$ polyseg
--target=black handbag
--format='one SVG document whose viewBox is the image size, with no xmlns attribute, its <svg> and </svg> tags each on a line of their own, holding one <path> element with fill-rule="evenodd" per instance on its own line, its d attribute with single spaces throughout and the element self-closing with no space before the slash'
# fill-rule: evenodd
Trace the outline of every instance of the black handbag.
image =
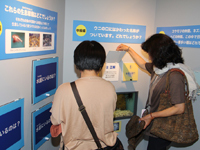
<svg viewBox="0 0 200 150">
<path fill-rule="evenodd" d="M 168 72 L 166 80 L 166 92 L 161 94 L 160 97 L 160 103 L 157 111 L 161 111 L 172 106 L 171 102 L 169 85 L 169 81 L 170 73 L 174 71 L 178 71 L 179 72 L 184 76 L 186 85 L 185 100 L 185 112 L 182 114 L 165 117 L 155 118 L 151 129 L 150 132 L 158 137 L 159 137 L 166 140 L 178 143 L 186 144 L 193 143 L 197 141 L 199 136 L 198 133 L 193 113 L 192 101 L 189 99 L 188 95 L 189 93 L 187 80 L 184 73 L 179 69 L 172 69 Z"/>
<path fill-rule="evenodd" d="M 80 96 L 76 87 L 76 86 L 75 82 L 71 82 L 70 84 L 76 100 L 79 107 L 79 111 L 80 111 L 87 125 L 87 126 L 91 133 L 98 148 L 98 150 L 124 150 L 123 147 L 123 146 L 120 140 L 117 138 L 116 144 L 114 146 L 110 147 L 109 146 L 104 148 L 102 148 L 102 147 L 95 131 L 93 126 L 87 113 L 85 107 L 82 102 Z"/>
</svg>

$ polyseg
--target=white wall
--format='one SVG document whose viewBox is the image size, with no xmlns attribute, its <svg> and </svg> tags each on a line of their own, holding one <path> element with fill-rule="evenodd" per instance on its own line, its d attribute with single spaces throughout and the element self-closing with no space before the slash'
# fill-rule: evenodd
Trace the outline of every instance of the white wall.
<svg viewBox="0 0 200 150">
<path fill-rule="evenodd" d="M 200 25 L 200 20 L 198 19 L 199 17 L 200 11 L 199 7 L 200 5 L 200 1 L 198 0 L 157 0 L 156 7 L 156 13 L 155 32 L 157 27 L 180 26 Z M 200 71 L 200 58 L 199 60 L 200 52 L 200 48 L 184 48 L 186 47 L 182 48 L 183 55 L 185 62 L 186 65 L 190 66 L 193 71 Z M 196 101 L 194 102 L 193 103 L 194 113 L 197 125 L 197 127 L 200 132 L 200 121 L 199 117 L 200 111 L 200 96 L 198 96 Z M 170 149 L 171 150 L 181 149 L 194 150 L 199 150 L 200 148 L 200 143 L 198 140 L 195 144 L 188 147 L 184 147 L 178 148 L 179 147 L 173 145 Z"/>
<path fill-rule="evenodd" d="M 73 59 L 73 53 L 76 46 L 81 42 L 72 41 L 73 25 L 73 20 L 79 20 L 101 22 L 118 23 L 122 24 L 145 25 L 146 27 L 146 37 L 148 37 L 154 33 L 155 23 L 154 25 L 155 19 L 156 0 L 124 0 L 126 1 L 118 0 L 103 0 L 99 1 L 95 0 L 66 0 L 65 7 L 65 36 L 64 55 L 63 82 L 70 82 L 77 79 L 77 75 L 74 70 Z M 138 80 L 137 82 L 127 82 L 121 83 L 121 76 L 119 82 L 111 82 L 115 85 L 116 91 L 130 91 L 134 90 L 139 91 L 138 108 L 138 115 L 140 114 L 140 110 L 144 107 L 147 97 L 149 81 L 149 75 L 148 75 L 139 69 Z M 120 43 L 101 43 L 107 51 L 105 52 L 111 51 L 115 51 L 117 47 Z M 127 44 L 132 47 L 147 60 L 147 56 L 141 51 L 140 44 Z M 142 141 L 137 148 L 142 150 L 146 149 L 146 141 Z M 123 59 L 124 62 L 134 62 L 127 53 Z M 127 143 L 127 139 L 123 139 L 126 141 Z"/>
<path fill-rule="evenodd" d="M 56 54 L 52 54 L 46 55 L 36 56 L 21 58 L 4 60 L 0 60 L 0 66 L 1 70 L 0 77 L 1 81 L 0 88 L 0 97 L 1 95 L 0 105 L 8 103 L 18 98 L 24 98 L 24 134 L 25 146 L 21 150 L 31 150 L 31 129 L 32 131 L 31 124 L 31 113 L 35 110 L 45 105 L 53 100 L 53 96 L 49 97 L 34 105 L 31 104 L 31 89 L 32 83 L 31 85 L 32 80 L 31 75 L 32 77 L 32 60 L 57 56 L 59 57 L 59 71 L 58 84 L 60 85 L 63 81 L 62 82 L 63 74 L 63 62 L 64 32 L 63 34 L 64 26 L 64 20 L 65 0 L 59 0 L 59 4 L 56 0 L 20 0 L 23 2 L 56 12 L 58 13 L 57 36 L 57 50 Z M 42 145 L 39 149 L 44 150 L 50 149 L 53 150 L 58 148 L 52 146 L 51 139 Z"/>
</svg>

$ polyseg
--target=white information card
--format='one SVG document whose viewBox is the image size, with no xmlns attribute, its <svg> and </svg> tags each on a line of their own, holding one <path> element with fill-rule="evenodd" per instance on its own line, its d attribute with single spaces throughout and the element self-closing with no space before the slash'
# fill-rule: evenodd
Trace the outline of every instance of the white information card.
<svg viewBox="0 0 200 150">
<path fill-rule="evenodd" d="M 125 54 L 127 52 L 123 51 L 109 51 L 106 58 L 106 68 L 102 78 L 108 81 L 118 81 L 119 79 L 119 63 Z"/>
</svg>

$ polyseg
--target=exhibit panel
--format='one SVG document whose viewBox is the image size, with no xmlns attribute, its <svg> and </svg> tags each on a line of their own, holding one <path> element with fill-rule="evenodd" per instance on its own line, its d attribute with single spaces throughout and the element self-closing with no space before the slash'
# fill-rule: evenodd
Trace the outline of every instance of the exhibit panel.
<svg viewBox="0 0 200 150">
<path fill-rule="evenodd" d="M 33 69 L 32 80 L 33 78 L 32 84 L 33 88 L 32 89 L 32 103 L 34 104 L 54 94 L 55 93 L 58 86 L 58 57 L 52 57 L 54 58 L 50 58 L 35 60 L 33 62 Z"/>
<path fill-rule="evenodd" d="M 50 117 L 51 115 L 50 110 L 52 106 L 52 103 L 50 103 L 40 108 L 32 113 L 32 149 L 35 150 L 36 150 L 43 144 L 47 141 L 48 141 L 51 136 L 50 133 L 50 128 L 52 124 L 51 125 Z"/>
<path fill-rule="evenodd" d="M 118 136 L 120 140 L 121 140 L 123 144 L 125 149 L 127 149 L 129 145 L 128 143 L 128 139 L 126 136 L 126 125 L 130 119 L 133 115 L 137 115 L 138 94 L 140 92 L 133 90 L 128 89 L 126 90 L 119 90 L 116 92 L 117 96 L 116 109 L 114 112 L 114 121 L 113 125 L 114 127 L 114 131 L 118 133 Z M 126 53 L 125 51 L 110 51 L 107 53 L 106 60 L 105 69 L 103 69 L 102 74 L 103 74 L 102 78 L 113 83 L 118 82 L 123 82 L 130 83 L 137 82 L 138 80 L 138 67 L 136 63 L 126 63 L 122 61 L 123 58 Z M 122 66 L 122 67 L 119 66 L 123 65 Z"/>
<path fill-rule="evenodd" d="M 1 51 L 0 52 L 0 60 L 7 59 L 25 57 L 39 55 L 49 54 L 56 53 L 56 49 L 57 27 L 57 13 L 49 10 L 38 7 L 14 0 L 2 0 L 0 7 L 0 12 L 3 17 L 0 20 L 0 40 L 1 42 L 0 47 Z"/>
<path fill-rule="evenodd" d="M 138 92 L 136 91 L 130 91 L 128 92 L 117 92 L 117 98 L 116 109 L 114 113 L 114 120 L 115 120 L 130 118 L 134 115 L 136 115 L 137 111 Z"/>
<path fill-rule="evenodd" d="M 19 98 L 21 99 L 17 99 L 9 103 L 2 106 L 0 106 L 0 144 L 0 149 L 5 150 L 21 149 L 24 145 L 24 99 L 22 98 L 23 99 Z"/>
<path fill-rule="evenodd" d="M 136 115 L 137 111 L 138 95 L 138 91 L 129 91 L 125 92 L 117 92 L 117 98 L 116 109 L 114 113 L 114 129 L 118 134 L 119 139 L 121 140 L 125 149 L 128 148 L 128 139 L 126 136 L 126 125 L 130 119 L 133 115 Z"/>
</svg>

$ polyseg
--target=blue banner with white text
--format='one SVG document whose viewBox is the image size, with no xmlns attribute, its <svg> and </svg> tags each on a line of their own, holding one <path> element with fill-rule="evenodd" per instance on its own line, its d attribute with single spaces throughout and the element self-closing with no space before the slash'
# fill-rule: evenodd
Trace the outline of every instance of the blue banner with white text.
<svg viewBox="0 0 200 150">
<path fill-rule="evenodd" d="M 88 21 L 84 21 L 74 20 L 73 23 L 73 41 L 96 40 L 95 41 L 101 42 L 120 43 L 141 43 L 145 41 L 146 27 L 147 26 L 139 25 L 119 24 L 115 23 L 95 22 Z"/>
<path fill-rule="evenodd" d="M 181 47 L 185 47 L 200 48 L 200 25 L 194 25 L 192 26 L 182 26 L 166 27 L 157 27 L 157 33 L 162 33 L 167 35 L 171 37 L 177 45 Z"/>
</svg>

